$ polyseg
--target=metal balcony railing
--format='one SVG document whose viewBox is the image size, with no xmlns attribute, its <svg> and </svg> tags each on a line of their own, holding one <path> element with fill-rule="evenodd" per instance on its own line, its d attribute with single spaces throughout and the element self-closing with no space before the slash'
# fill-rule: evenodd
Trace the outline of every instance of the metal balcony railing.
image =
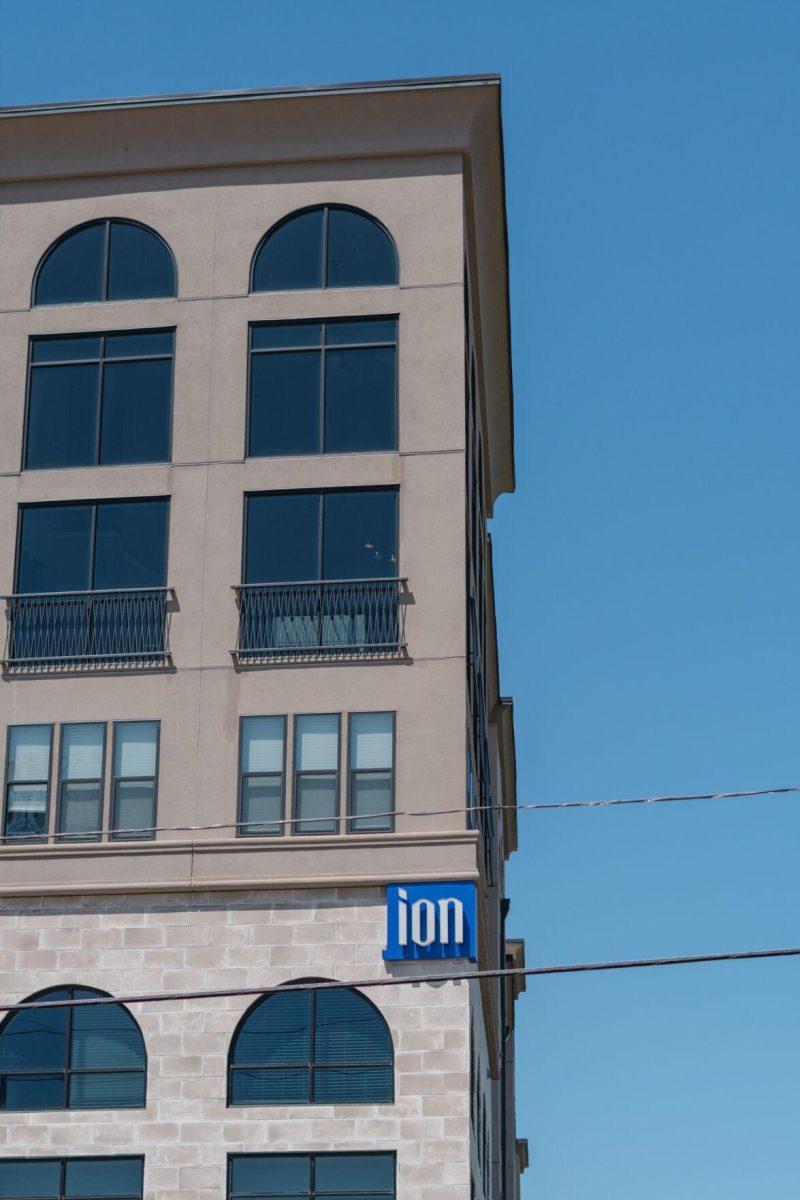
<svg viewBox="0 0 800 1200">
<path fill-rule="evenodd" d="M 235 589 L 239 613 L 237 660 L 244 662 L 317 658 L 387 658 L 400 656 L 405 648 L 405 608 L 408 596 L 405 578 L 390 578 L 237 585 Z"/>
<path fill-rule="evenodd" d="M 171 589 L 164 587 L 6 595 L 7 631 L 3 667 L 8 672 L 97 667 L 144 667 L 163 666 L 169 659 L 169 628 Z"/>
</svg>

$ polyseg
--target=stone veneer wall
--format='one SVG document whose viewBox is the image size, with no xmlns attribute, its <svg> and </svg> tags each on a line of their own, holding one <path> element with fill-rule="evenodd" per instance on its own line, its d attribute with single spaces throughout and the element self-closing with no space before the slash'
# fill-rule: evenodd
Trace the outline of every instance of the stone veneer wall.
<svg viewBox="0 0 800 1200">
<path fill-rule="evenodd" d="M 470 985 L 456 981 L 442 985 L 387 987 L 369 992 L 390 1026 L 395 1046 L 395 1102 L 390 1105 L 289 1106 L 226 1108 L 226 1055 L 235 1025 L 254 998 L 149 1003 L 130 1006 L 144 1033 L 149 1058 L 146 1110 L 4 1113 L 0 1122 L 0 1157 L 139 1153 L 145 1155 L 144 1194 L 149 1200 L 193 1200 L 204 1196 L 225 1200 L 228 1152 L 380 1150 L 397 1152 L 397 1200 L 462 1200 L 469 1195 L 469 1064 Z M 46 987 L 70 983 L 97 987 L 114 994 L 269 985 L 309 976 L 347 979 L 410 974 L 410 964 L 384 964 L 384 890 L 364 889 L 277 891 L 0 900 L 0 996 L 19 1001 Z"/>
</svg>

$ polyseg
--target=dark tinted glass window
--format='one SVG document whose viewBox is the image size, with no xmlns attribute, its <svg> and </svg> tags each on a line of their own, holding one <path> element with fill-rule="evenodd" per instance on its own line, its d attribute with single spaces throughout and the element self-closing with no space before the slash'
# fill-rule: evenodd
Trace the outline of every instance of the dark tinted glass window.
<svg viewBox="0 0 800 1200">
<path fill-rule="evenodd" d="M 25 464 L 28 469 L 158 461 L 169 460 L 172 391 L 173 331 L 157 331 L 138 334 L 34 339 L 31 343 Z"/>
<path fill-rule="evenodd" d="M 132 1198 L 141 1196 L 143 1165 L 141 1158 L 114 1158 L 110 1159 L 74 1159 L 65 1161 L 65 1198 L 72 1200 L 82 1200 L 94 1197 Z"/>
<path fill-rule="evenodd" d="M 285 351 L 277 353 L 254 353 L 251 358 L 248 454 L 252 456 L 313 454 L 320 453 L 322 432 L 320 419 L 321 355 L 320 351 Z"/>
<path fill-rule="evenodd" d="M 58 1109 L 136 1108 L 145 1106 L 146 1058 L 142 1036 L 130 1013 L 120 1004 L 13 1012 L 0 1029 L 0 1110 L 12 1111 Z M 103 994 L 86 988 L 70 987 L 42 992 L 32 1000 L 88 999 Z"/>
<path fill-rule="evenodd" d="M 40 268 L 35 289 L 35 303 L 39 305 L 99 301 L 104 298 L 105 276 L 105 254 L 106 222 L 101 222 L 75 231 L 58 242 L 48 253 Z"/>
<path fill-rule="evenodd" d="M 265 494 L 247 497 L 247 513 L 245 583 L 268 583 L 313 580 L 319 577 L 320 494 L 311 492 Z"/>
<path fill-rule="evenodd" d="M 359 579 L 393 577 L 397 576 L 397 493 L 391 490 L 329 492 L 325 494 L 323 536 L 323 579 Z"/>
<path fill-rule="evenodd" d="M 395 249 L 384 229 L 373 220 L 362 213 L 347 209 L 332 207 L 328 211 L 327 264 L 327 287 L 347 287 L 397 283 L 397 270 Z"/>
<path fill-rule="evenodd" d="M 25 466 L 30 468 L 64 467 L 93 465 L 96 460 L 96 438 L 98 418 L 98 365 L 75 364 L 65 365 L 31 366 L 30 376 Z"/>
<path fill-rule="evenodd" d="M 346 987 L 327 990 L 270 994 L 256 1004 L 244 1018 L 232 1042 L 229 1064 L 229 1096 L 231 1105 L 261 1105 L 287 1103 L 387 1103 L 393 1100 L 393 1049 L 388 1027 L 379 1012 L 362 994 Z M 371 1181 L 363 1190 L 374 1187 Z"/>
<path fill-rule="evenodd" d="M 394 318 L 253 326 L 251 332 L 248 455 L 261 456 L 390 450 L 396 448 L 396 397 L 397 323 Z"/>
<path fill-rule="evenodd" d="M 367 1154 L 330 1153 L 306 1155 L 282 1155 L 260 1154 L 230 1156 L 228 1200 L 238 1200 L 245 1197 L 265 1198 L 278 1195 L 292 1195 L 310 1200 L 315 1197 L 360 1197 L 364 1200 L 391 1200 L 395 1193 L 395 1155 L 388 1153 Z"/>
<path fill-rule="evenodd" d="M 380 1154 L 321 1154 L 316 1156 L 316 1191 L 336 1193 L 356 1191 L 387 1192 L 392 1190 L 394 1179 L 394 1164 L 392 1155 Z"/>
<path fill-rule="evenodd" d="M 59 1160 L 47 1160 L 25 1159 L 23 1160 L 0 1160 L 0 1197 L 6 1198 L 25 1197 L 59 1198 L 60 1194 L 60 1185 L 63 1166 Z"/>
<path fill-rule="evenodd" d="M 252 274 L 252 291 L 260 291 L 384 285 L 398 283 L 398 265 L 394 244 L 384 228 L 370 216 L 357 210 L 331 205 L 302 211 L 289 217 L 269 232 L 256 252 Z"/>
<path fill-rule="evenodd" d="M 17 589 L 19 593 L 78 591 L 95 589 L 161 587 L 166 583 L 166 552 L 168 500 L 157 499 L 131 502 L 112 502 L 96 504 L 25 506 L 21 512 Z"/>
<path fill-rule="evenodd" d="M 110 225 L 107 300 L 119 300 L 175 296 L 175 273 L 171 253 L 163 241 L 146 228 L 126 222 L 112 221 Z"/>
<path fill-rule="evenodd" d="M 281 224 L 270 233 L 257 254 L 253 268 L 252 291 L 312 289 L 324 286 L 323 233 L 324 214 L 322 208 L 304 212 L 290 218 Z"/>
<path fill-rule="evenodd" d="M 235 1195 L 274 1190 L 278 1193 L 289 1193 L 308 1194 L 311 1186 L 311 1158 L 303 1155 L 280 1155 L 254 1156 L 236 1156 L 231 1159 L 231 1194 Z"/>
<path fill-rule="evenodd" d="M 131 222 L 111 219 L 95 222 L 66 234 L 51 247 L 40 265 L 34 288 L 34 303 L 40 305 L 174 296 L 176 292 L 175 266 L 171 253 L 165 242 L 151 230 Z"/>
<path fill-rule="evenodd" d="M 143 1162 L 141 1158 L 105 1158 L 29 1159 L 0 1160 L 0 1199 L 11 1200 L 36 1197 L 40 1200 L 91 1200 L 97 1196 L 116 1200 L 139 1200 L 142 1195 Z"/>
<path fill-rule="evenodd" d="M 80 504 L 22 507 L 21 516 L 17 590 L 22 593 L 49 592 L 83 590 L 91 586 L 93 506 Z"/>
<path fill-rule="evenodd" d="M 167 500 L 146 500 L 130 502 L 97 505 L 93 585 L 94 589 L 153 587 L 163 586 L 166 581 L 166 549 L 168 504 Z"/>
<path fill-rule="evenodd" d="M 245 583 L 297 582 L 320 579 L 364 579 L 397 577 L 397 493 L 395 488 L 322 492 L 268 493 L 248 497 L 246 522 Z"/>
</svg>

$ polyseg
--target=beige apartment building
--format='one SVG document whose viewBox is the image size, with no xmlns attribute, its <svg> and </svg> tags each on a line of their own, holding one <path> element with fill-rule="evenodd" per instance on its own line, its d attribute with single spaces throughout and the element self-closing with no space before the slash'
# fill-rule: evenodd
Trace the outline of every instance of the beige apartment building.
<svg viewBox="0 0 800 1200">
<path fill-rule="evenodd" d="M 488 517 L 498 496 L 514 489 L 507 260 L 499 79 L 474 77 L 276 91 L 140 99 L 0 110 L 0 584 L 6 608 L 0 706 L 4 775 L 0 877 L 0 998 L 52 1006 L 9 1012 L 0 1028 L 0 1196 L 49 1200 L 280 1197 L 389 1200 L 517 1200 L 528 1148 L 515 1134 L 513 1008 L 523 980 L 468 979 L 473 972 L 525 964 L 523 943 L 506 938 L 504 864 L 516 847 L 513 708 L 499 690 Z M 318 987 L 379 980 L 380 987 Z"/>
</svg>

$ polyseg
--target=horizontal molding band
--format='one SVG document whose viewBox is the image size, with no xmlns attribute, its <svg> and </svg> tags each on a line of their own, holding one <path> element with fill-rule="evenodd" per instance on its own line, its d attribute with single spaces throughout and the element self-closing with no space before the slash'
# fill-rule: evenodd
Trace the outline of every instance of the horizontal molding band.
<svg viewBox="0 0 800 1200">
<path fill-rule="evenodd" d="M 275 853 L 286 853 L 314 849 L 349 850 L 372 847 L 384 847 L 460 845 L 478 843 L 479 831 L 466 829 L 449 831 L 420 831 L 371 834 L 316 836 L 303 834 L 284 838 L 256 837 L 126 841 L 36 844 L 0 847 L 0 863 L 4 858 L 45 861 L 57 855 L 62 858 L 152 856 L 181 854 L 238 853 L 266 850 Z"/>
<path fill-rule="evenodd" d="M 289 879 L 187 879 L 138 883 L 78 883 L 70 885 L 21 885 L 9 887 L 0 885 L 0 899 L 36 897 L 80 897 L 110 895 L 131 895 L 246 891 L 253 892 L 309 890 L 339 888 L 356 889 L 386 885 L 397 882 L 398 872 L 372 874 L 295 876 Z M 480 875 L 477 870 L 448 872 L 402 872 L 402 880 L 409 883 L 469 881 L 479 883 Z"/>
</svg>

